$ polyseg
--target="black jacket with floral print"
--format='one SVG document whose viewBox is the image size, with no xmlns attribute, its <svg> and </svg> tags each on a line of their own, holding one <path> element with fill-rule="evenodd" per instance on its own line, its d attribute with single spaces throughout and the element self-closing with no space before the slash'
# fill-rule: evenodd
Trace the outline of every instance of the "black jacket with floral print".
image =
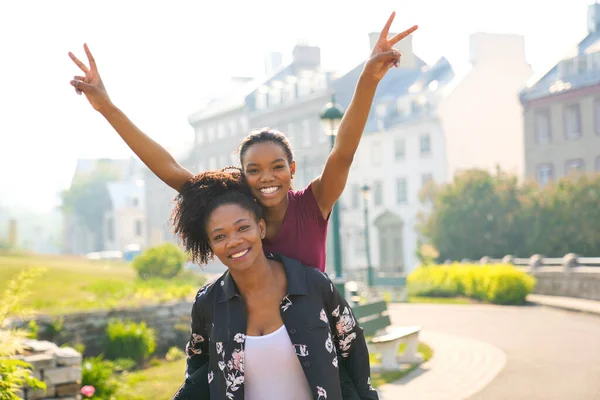
<svg viewBox="0 0 600 400">
<path fill-rule="evenodd" d="M 283 262 L 288 283 L 287 294 L 281 302 L 281 315 L 315 399 L 342 400 L 338 363 L 344 363 L 361 399 L 378 399 L 377 393 L 370 384 L 370 367 L 368 350 L 362 329 L 354 318 L 351 308 L 335 288 L 327 275 L 314 268 L 303 266 L 300 262 L 284 256 L 269 254 L 268 257 Z M 187 359 L 186 376 L 190 376 L 204 364 L 209 363 L 208 379 L 210 386 L 211 399 L 244 400 L 244 352 L 247 317 L 245 305 L 230 274 L 226 272 L 217 280 L 199 290 L 192 311 L 192 335 L 186 347 Z"/>
</svg>

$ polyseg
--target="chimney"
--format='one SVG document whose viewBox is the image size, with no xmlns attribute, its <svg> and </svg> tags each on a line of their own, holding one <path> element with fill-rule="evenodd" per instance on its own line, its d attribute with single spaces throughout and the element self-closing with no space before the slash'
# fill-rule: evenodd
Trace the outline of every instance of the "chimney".
<svg viewBox="0 0 600 400">
<path fill-rule="evenodd" d="M 304 44 L 297 44 L 293 50 L 293 63 L 301 65 L 307 67 L 314 68 L 320 66 L 320 48 L 316 46 L 312 46 Z"/>
<path fill-rule="evenodd" d="M 596 33 L 600 32 L 600 4 L 596 1 L 588 6 L 587 19 L 588 33 Z"/>
<path fill-rule="evenodd" d="M 269 75 L 282 66 L 283 60 L 282 54 L 278 52 L 269 52 L 265 57 L 265 71 L 266 75 Z"/>
<path fill-rule="evenodd" d="M 413 36 L 412 34 L 403 39 L 393 47 L 398 50 L 402 53 L 400 64 L 400 68 L 405 68 L 410 69 L 416 67 L 416 57 L 413 52 L 413 47 L 412 42 Z M 370 46 L 369 51 L 373 49 L 380 35 L 380 32 L 370 32 L 369 35 L 369 42 Z M 390 38 L 397 34 L 390 32 L 388 37 Z"/>
<path fill-rule="evenodd" d="M 500 34 L 482 33 L 480 32 L 469 35 L 469 47 L 470 57 L 469 61 L 474 65 L 480 63 L 486 63 L 505 64 L 508 62 L 513 63 L 518 60 L 522 60 L 526 64 L 524 37 L 520 35 L 508 34 Z"/>
</svg>

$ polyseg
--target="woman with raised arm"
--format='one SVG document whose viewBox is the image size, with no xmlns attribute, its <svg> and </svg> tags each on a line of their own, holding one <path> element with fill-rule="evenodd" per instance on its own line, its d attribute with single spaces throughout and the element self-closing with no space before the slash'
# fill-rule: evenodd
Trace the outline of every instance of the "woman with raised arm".
<svg viewBox="0 0 600 400">
<path fill-rule="evenodd" d="M 351 383 L 360 399 L 378 399 L 377 392 L 371 387 L 369 356 L 364 335 L 349 306 L 326 275 L 293 259 L 274 253 L 265 254 L 261 243 L 267 232 L 262 209 L 254 199 L 252 191 L 239 173 L 218 171 L 201 173 L 187 182 L 177 200 L 173 215 L 175 231 L 193 261 L 203 265 L 216 256 L 228 269 L 222 276 L 198 291 L 191 315 L 191 337 L 186 347 L 188 370 L 191 374 L 206 364 L 211 399 L 233 400 L 237 399 L 256 400 L 280 399 L 295 400 L 327 399 L 332 400 L 344 398 L 339 373 L 340 366 L 348 371 Z M 207 395 L 197 395 L 192 381 L 187 379 L 176 395 L 177 399 L 209 399 Z"/>
<path fill-rule="evenodd" d="M 258 203 L 263 207 L 267 235 L 262 243 L 265 252 L 282 254 L 325 272 L 326 263 L 326 239 L 328 220 L 333 206 L 344 190 L 352 161 L 364 129 L 378 84 L 390 68 L 399 65 L 401 54 L 392 46 L 416 30 L 415 26 L 388 39 L 388 33 L 396 13 L 392 13 L 384 27 L 370 57 L 365 64 L 356 86 L 354 95 L 340 124 L 334 147 L 329 155 L 321 174 L 300 191 L 291 190 L 291 182 L 297 169 L 288 139 L 282 133 L 269 129 L 257 130 L 248 135 L 239 146 L 240 163 L 245 179 Z M 83 93 L 95 110 L 101 113 L 129 146 L 151 171 L 167 184 L 181 193 L 185 185 L 194 175 L 181 166 L 166 150 L 136 127 L 111 101 L 100 77 L 96 63 L 88 47 L 84 45 L 89 64 L 89 68 L 71 53 L 68 54 L 84 73 L 84 76 L 75 76 L 71 83 L 79 93 Z M 344 388 L 350 387 L 348 373 L 341 365 L 340 375 Z M 355 399 L 350 392 L 344 394 L 344 399 Z"/>
</svg>

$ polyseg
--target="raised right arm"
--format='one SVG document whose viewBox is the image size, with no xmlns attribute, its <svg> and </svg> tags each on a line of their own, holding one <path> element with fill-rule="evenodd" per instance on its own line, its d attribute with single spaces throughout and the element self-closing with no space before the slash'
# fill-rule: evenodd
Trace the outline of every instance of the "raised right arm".
<svg viewBox="0 0 600 400">
<path fill-rule="evenodd" d="M 194 175 L 182 166 L 159 144 L 141 131 L 126 115 L 111 102 L 98 71 L 96 63 L 87 45 L 83 45 L 90 64 L 89 68 L 70 52 L 70 57 L 86 76 L 75 76 L 71 83 L 79 94 L 83 93 L 95 110 L 101 113 L 126 143 L 148 168 L 165 183 L 179 192 L 183 189 L 184 184 Z"/>
<path fill-rule="evenodd" d="M 194 175 L 191 172 L 178 163 L 167 150 L 143 132 L 119 109 L 111 103 L 108 107 L 104 108 L 99 111 L 117 132 L 125 142 L 150 170 L 159 178 L 168 185 L 179 192 L 183 189 L 184 184 Z"/>
</svg>

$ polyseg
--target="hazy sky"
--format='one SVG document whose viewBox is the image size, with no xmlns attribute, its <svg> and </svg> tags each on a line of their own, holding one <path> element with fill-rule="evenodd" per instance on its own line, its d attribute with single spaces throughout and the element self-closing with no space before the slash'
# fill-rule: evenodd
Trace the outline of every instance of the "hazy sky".
<svg viewBox="0 0 600 400">
<path fill-rule="evenodd" d="M 281 51 L 288 61 L 297 38 L 321 46 L 322 62 L 326 69 L 347 70 L 369 55 L 367 32 L 380 30 L 392 10 L 398 12 L 392 29 L 398 31 L 417 23 L 420 27 L 413 40 L 415 53 L 429 63 L 444 55 L 458 67 L 468 62 L 468 35 L 476 31 L 525 35 L 527 56 L 535 72 L 543 72 L 586 35 L 586 10 L 591 0 L 456 0 L 373 1 L 350 7 L 347 0 L 305 0 L 297 2 L 266 0 L 224 2 L 210 1 L 101 1 L 0 1 L 0 206 L 21 206 L 43 211 L 57 204 L 56 192 L 68 187 L 77 158 L 127 157 L 132 154 L 104 119 L 91 108 L 83 96 L 77 96 L 68 81 L 79 71 L 67 56 L 68 50 L 84 58 L 82 46 L 86 41 L 93 52 L 112 100 L 147 133 L 171 150 L 180 150 L 192 140 L 193 131 L 186 117 L 198 109 L 203 99 L 218 92 L 220 85 L 232 75 L 258 76 L 262 73 L 265 51 Z"/>
</svg>

